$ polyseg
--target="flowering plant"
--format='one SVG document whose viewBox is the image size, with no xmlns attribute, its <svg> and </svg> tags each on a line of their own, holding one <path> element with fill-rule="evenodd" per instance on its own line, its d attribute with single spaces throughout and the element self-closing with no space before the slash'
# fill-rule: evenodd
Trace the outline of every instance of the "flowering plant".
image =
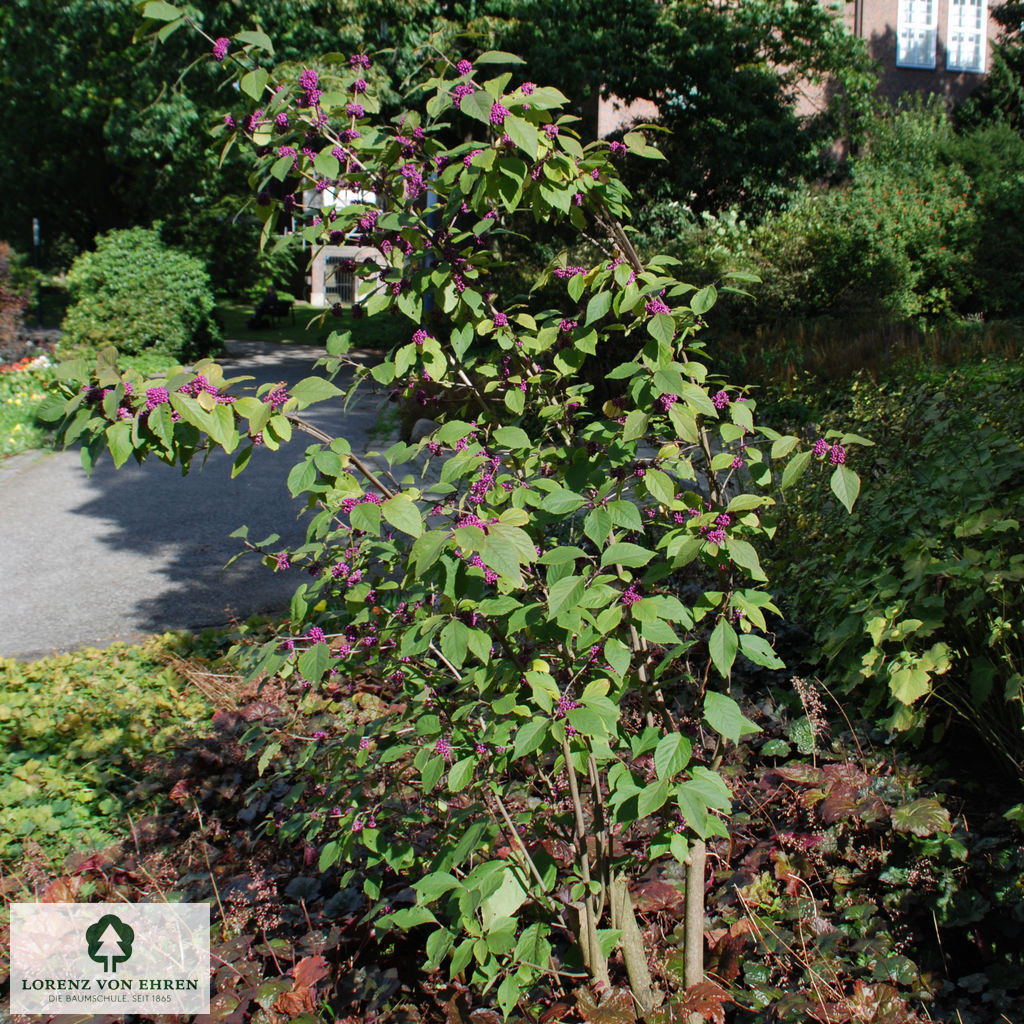
<svg viewBox="0 0 1024 1024">
<path fill-rule="evenodd" d="M 399 314 L 409 323 L 409 339 L 372 368 L 357 370 L 355 386 L 370 381 L 427 403 L 435 418 L 421 440 L 391 446 L 383 473 L 303 419 L 304 407 L 343 395 L 323 376 L 246 395 L 210 360 L 151 382 L 120 374 L 108 352 L 82 387 L 83 366 L 66 368 L 63 396 L 49 405 L 67 440 L 83 440 L 87 463 L 107 447 L 118 463 L 150 454 L 187 467 L 196 452 L 219 444 L 243 470 L 256 444 L 276 448 L 300 429 L 315 438 L 287 482 L 312 512 L 304 546 L 264 556 L 277 570 L 308 569 L 292 600 L 289 632 L 261 650 L 252 667 L 328 691 L 356 669 L 371 668 L 388 696 L 377 718 L 339 737 L 319 737 L 297 760 L 318 810 L 268 821 L 270 832 L 318 844 L 321 870 L 341 861 L 361 884 L 381 928 L 429 925 L 428 964 L 491 990 L 506 1016 L 537 978 L 556 969 L 571 945 L 596 984 L 612 984 L 611 952 L 619 947 L 633 994 L 645 1010 L 659 1002 L 629 894 L 629 879 L 663 856 L 688 865 L 687 984 L 702 980 L 704 842 L 724 830 L 731 794 L 717 770 L 724 744 L 756 730 L 726 691 L 736 657 L 779 668 L 765 630 L 774 608 L 756 546 L 772 536 L 774 461 L 792 455 L 800 441 L 754 424 L 755 401 L 712 375 L 696 338 L 717 293 L 675 280 L 668 257 L 641 263 L 622 224 L 628 198 L 607 143 L 581 144 L 560 92 L 486 70 L 516 59 L 497 52 L 454 64 L 442 56 L 409 93 L 416 105 L 389 124 L 375 120 L 374 65 L 365 53 L 269 71 L 244 63 L 247 52 L 270 44 L 251 31 L 213 54 L 234 72 L 251 109 L 234 112 L 220 129 L 229 145 L 248 143 L 268 241 L 283 213 L 295 219 L 298 237 L 315 247 L 353 237 L 370 257 L 356 264 L 366 315 Z M 567 221 L 594 242 L 592 264 L 546 271 L 565 283 L 561 307 L 541 310 L 492 286 L 503 234 L 522 216 Z M 615 395 L 601 402 L 588 375 L 590 360 L 613 343 L 632 354 L 607 375 Z M 850 506 L 859 483 L 846 463 L 834 463 L 833 489 Z M 394 909 L 385 884 L 394 876 L 414 882 L 415 905 Z M 343 331 L 328 340 L 327 372 L 340 370 L 353 340 Z M 261 772 L 281 757 L 282 739 L 269 732 L 259 737 Z M 142 10 L 167 28 L 187 19 L 170 5 L 148 2 Z M 781 484 L 792 485 L 815 456 L 809 449 L 790 459 Z M 639 158 L 658 154 L 636 131 L 623 144 Z M 705 725 L 719 738 L 713 751 L 699 741 Z M 377 204 L 326 198 L 373 193 Z"/>
</svg>

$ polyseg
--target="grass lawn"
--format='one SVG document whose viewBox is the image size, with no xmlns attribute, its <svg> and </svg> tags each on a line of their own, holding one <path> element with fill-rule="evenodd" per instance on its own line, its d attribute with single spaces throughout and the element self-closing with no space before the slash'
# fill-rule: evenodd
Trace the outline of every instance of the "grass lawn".
<svg viewBox="0 0 1024 1024">
<path fill-rule="evenodd" d="M 303 302 L 294 303 L 294 324 L 286 317 L 278 325 L 267 329 L 253 330 L 246 326 L 255 311 L 252 304 L 225 300 L 218 303 L 216 310 L 222 324 L 225 339 L 323 346 L 332 331 L 351 330 L 357 347 L 383 349 L 411 337 L 412 327 L 404 318 L 378 317 L 371 319 L 354 320 L 347 309 L 341 317 L 334 317 L 330 312 Z"/>
</svg>

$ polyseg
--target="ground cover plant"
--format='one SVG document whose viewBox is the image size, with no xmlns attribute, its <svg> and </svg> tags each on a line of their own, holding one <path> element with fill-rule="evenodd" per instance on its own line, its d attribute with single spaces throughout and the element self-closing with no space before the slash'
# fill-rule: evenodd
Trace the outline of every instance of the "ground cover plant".
<svg viewBox="0 0 1024 1024">
<path fill-rule="evenodd" d="M 26 852 L 26 842 L 47 861 L 60 866 L 70 853 L 109 846 L 129 830 L 125 812 L 129 805 L 138 818 L 152 811 L 152 795 L 164 795 L 162 783 L 151 775 L 152 762 L 171 749 L 178 734 L 195 729 L 209 716 L 209 700 L 167 666 L 168 655 L 175 647 L 174 637 L 155 637 L 143 646 L 115 645 L 103 652 L 93 649 L 51 656 L 28 664 L 0 658 L 0 863 L 13 866 Z"/>
<path fill-rule="evenodd" d="M 48 430 L 36 417 L 35 412 L 45 393 L 46 383 L 53 379 L 53 365 L 46 355 L 23 358 L 12 364 L 0 366 L 0 457 L 10 456 L 29 449 L 41 447 L 45 442 Z"/>
<path fill-rule="evenodd" d="M 404 317 L 408 339 L 364 375 L 420 402 L 436 423 L 421 441 L 389 448 L 387 472 L 371 470 L 342 440 L 322 435 L 301 417 L 305 406 L 341 396 L 322 376 L 249 394 L 210 360 L 154 379 L 118 370 L 114 351 L 62 368 L 62 392 L 43 405 L 67 442 L 81 441 L 87 467 L 108 449 L 117 464 L 150 456 L 185 466 L 213 444 L 235 454 L 239 473 L 258 444 L 276 448 L 302 430 L 315 439 L 288 479 L 311 511 L 306 545 L 277 551 L 274 538 L 248 544 L 279 572 L 305 570 L 286 630 L 251 656 L 251 669 L 327 696 L 354 666 L 371 670 L 386 698 L 357 728 L 316 730 L 296 754 L 261 726 L 245 739 L 258 748 L 258 770 L 280 779 L 299 771 L 293 812 L 266 817 L 266 835 L 310 850 L 313 861 L 365 898 L 364 922 L 426 940 L 427 970 L 440 968 L 509 1015 L 564 971 L 591 980 L 595 999 L 673 1019 L 697 1000 L 723 1001 L 703 971 L 706 842 L 724 836 L 733 797 L 721 774 L 725 753 L 756 727 L 727 690 L 737 658 L 777 668 L 766 617 L 775 611 L 756 549 L 775 534 L 772 492 L 815 467 L 849 509 L 860 485 L 846 458 L 864 439 L 832 428 L 813 447 L 754 424 L 755 403 L 709 369 L 697 337 L 717 293 L 675 279 L 672 259 L 639 260 L 622 225 L 627 199 L 614 163 L 624 153 L 656 157 L 644 135 L 582 147 L 560 94 L 492 66 L 517 66 L 509 54 L 484 53 L 474 63 L 438 56 L 410 92 L 411 108 L 390 123 L 379 123 L 364 53 L 269 69 L 253 67 L 248 54 L 270 48 L 261 32 L 209 41 L 249 101 L 225 123 L 226 145 L 252 145 L 252 188 L 263 197 L 268 237 L 283 212 L 303 225 L 295 238 L 314 244 L 355 233 L 384 258 L 354 268 L 373 288 L 363 313 Z M 556 260 L 541 276 L 563 282 L 556 307 L 490 290 L 490 270 L 500 259 L 504 219 L 520 213 L 569 222 L 603 251 L 589 268 Z M 653 974 L 630 888 L 643 871 L 673 860 L 688 877 L 682 975 Z M 311 215 L 300 206 L 303 187 L 373 190 L 384 206 L 339 205 Z M 610 374 L 620 393 L 597 402 L 582 369 L 611 342 L 626 355 Z M 170 4 L 142 6 L 163 34 L 189 21 Z M 345 331 L 328 339 L 327 370 L 338 368 L 352 339 Z M 411 905 L 393 905 L 394 885 L 415 892 Z"/>
</svg>

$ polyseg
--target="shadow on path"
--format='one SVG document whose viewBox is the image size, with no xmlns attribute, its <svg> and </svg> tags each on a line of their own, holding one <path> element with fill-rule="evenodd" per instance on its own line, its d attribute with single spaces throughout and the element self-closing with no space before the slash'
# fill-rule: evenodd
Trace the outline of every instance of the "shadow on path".
<svg viewBox="0 0 1024 1024">
<path fill-rule="evenodd" d="M 177 469 L 152 460 L 115 469 L 106 455 L 89 478 L 81 468 L 77 451 L 28 456 L 0 477 L 0 655 L 26 658 L 173 629 L 194 630 L 254 614 L 283 610 L 302 578 L 297 569 L 282 573 L 265 568 L 255 554 L 245 555 L 225 571 L 221 568 L 243 545 L 228 535 L 244 523 L 256 542 L 274 531 L 283 535 L 274 550 L 302 541 L 306 523 L 298 517 L 305 504 L 289 498 L 286 475 L 312 439 L 298 432 L 279 452 L 257 449 L 248 468 L 234 480 L 229 479 L 233 457 L 218 451 L 184 478 Z M 323 353 L 315 349 L 232 343 L 224 363 L 226 375 L 252 374 L 258 382 L 297 381 L 313 373 L 313 362 Z M 369 437 L 379 425 L 384 399 L 367 391 L 347 414 L 338 400 L 309 408 L 307 417 L 322 430 L 348 438 L 358 452 L 378 446 Z"/>
</svg>

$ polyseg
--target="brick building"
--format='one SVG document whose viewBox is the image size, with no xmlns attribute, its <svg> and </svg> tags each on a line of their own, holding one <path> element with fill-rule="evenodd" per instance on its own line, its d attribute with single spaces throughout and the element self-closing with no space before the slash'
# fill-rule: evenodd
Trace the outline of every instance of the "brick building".
<svg viewBox="0 0 1024 1024">
<path fill-rule="evenodd" d="M 997 37 L 998 25 L 991 16 L 988 0 L 853 0 L 845 4 L 845 19 L 852 32 L 866 40 L 871 55 L 881 66 L 879 93 L 891 99 L 912 91 L 937 93 L 955 100 L 963 99 L 980 84 L 981 78 L 988 71 L 991 42 Z"/>
<path fill-rule="evenodd" d="M 870 55 L 879 65 L 879 94 L 893 101 L 909 92 L 935 93 L 959 102 L 976 89 L 989 69 L 991 45 L 998 35 L 999 25 L 992 17 L 990 8 L 998 0 L 847 0 L 840 4 L 843 20 L 850 31 L 866 41 Z M 599 137 L 604 137 L 634 121 L 657 117 L 657 106 L 645 99 L 630 104 L 613 97 L 600 101 L 596 115 Z M 798 97 L 796 106 L 798 114 L 810 115 L 826 106 L 828 86 L 806 86 Z"/>
</svg>

